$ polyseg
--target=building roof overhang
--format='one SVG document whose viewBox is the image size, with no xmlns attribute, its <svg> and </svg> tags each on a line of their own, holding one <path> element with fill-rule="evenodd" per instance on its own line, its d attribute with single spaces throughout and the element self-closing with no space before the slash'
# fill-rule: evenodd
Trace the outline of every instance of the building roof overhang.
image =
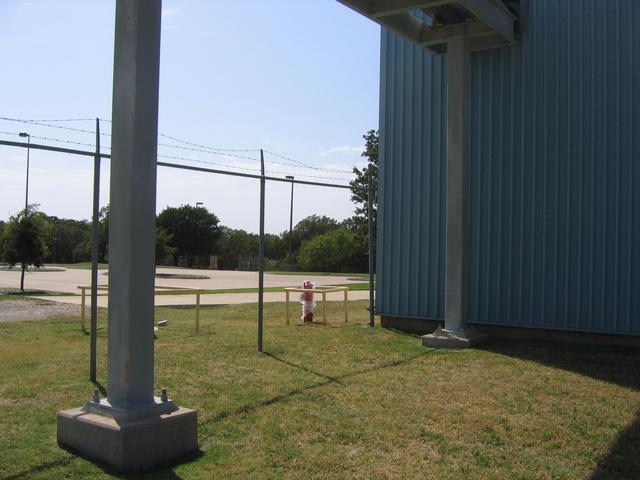
<svg viewBox="0 0 640 480">
<path fill-rule="evenodd" d="M 499 48 L 514 43 L 516 39 L 520 5 L 520 0 L 431 0 L 427 1 L 409 0 L 337 0 L 356 11 L 417 44 L 437 54 L 447 53 L 447 38 L 462 36 L 467 37 L 468 51 L 473 51 Z"/>
</svg>

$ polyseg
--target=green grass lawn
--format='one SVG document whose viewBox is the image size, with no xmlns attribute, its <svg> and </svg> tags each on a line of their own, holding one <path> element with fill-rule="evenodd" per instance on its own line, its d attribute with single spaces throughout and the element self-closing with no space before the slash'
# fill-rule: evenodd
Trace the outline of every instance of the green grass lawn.
<svg viewBox="0 0 640 480">
<path fill-rule="evenodd" d="M 359 278 L 363 280 L 368 280 L 368 273 L 346 273 L 324 272 L 312 272 L 290 271 L 269 271 L 265 273 L 280 275 L 287 275 L 310 276 L 342 276 Z"/>
<path fill-rule="evenodd" d="M 198 409 L 200 454 L 194 459 L 147 475 L 123 477 L 181 479 L 251 478 L 342 479 L 346 478 L 545 479 L 637 479 L 640 472 L 640 351 L 629 349 L 496 341 L 476 350 L 456 351 L 427 349 L 420 346 L 419 338 L 384 329 L 365 327 L 367 302 L 351 302 L 351 324 L 342 324 L 340 302 L 330 304 L 331 325 L 285 326 L 284 304 L 266 304 L 265 353 L 256 352 L 256 305 L 203 308 L 200 334 L 193 333 L 194 313 L 191 309 L 157 308 L 156 319 L 169 321 L 169 326 L 160 330 L 156 342 L 156 391 L 165 385 L 177 404 Z M 56 447 L 55 412 L 80 405 L 90 397 L 94 387 L 87 379 L 89 337 L 78 329 L 78 318 L 58 318 L 45 321 L 0 323 L 0 479 L 112 478 L 115 474 Z M 98 378 L 105 383 L 106 324 L 100 310 Z"/>
<path fill-rule="evenodd" d="M 235 289 L 215 289 L 205 290 L 204 294 L 219 294 L 242 293 L 257 293 L 259 289 L 255 288 L 237 288 Z M 348 284 L 334 284 L 331 286 L 344 286 L 349 287 L 349 291 L 360 291 L 369 290 L 369 283 L 350 283 Z M 277 293 L 280 292 L 284 293 L 284 287 L 265 287 L 264 290 L 265 293 L 273 292 Z"/>
<path fill-rule="evenodd" d="M 92 262 L 79 262 L 77 263 L 54 263 L 48 264 L 45 266 L 54 267 L 58 267 L 76 269 L 92 269 Z M 98 263 L 98 269 L 108 269 L 108 263 Z"/>
</svg>

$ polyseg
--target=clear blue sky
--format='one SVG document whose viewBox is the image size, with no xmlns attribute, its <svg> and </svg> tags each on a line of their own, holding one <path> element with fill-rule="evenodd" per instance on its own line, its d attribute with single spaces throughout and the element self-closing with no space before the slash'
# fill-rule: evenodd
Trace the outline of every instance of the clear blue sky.
<svg viewBox="0 0 640 480">
<path fill-rule="evenodd" d="M 379 74 L 379 27 L 333 0 L 224 0 L 163 1 L 159 132 L 209 146 L 228 148 L 264 148 L 321 168 L 345 170 L 363 162 L 359 154 L 363 132 L 378 126 Z M 0 117 L 31 119 L 110 118 L 115 1 L 1 0 L 0 5 L 0 48 L 3 53 L 3 72 L 0 76 Z M 185 173 L 159 169 L 157 208 L 201 201 L 228 226 L 257 231 L 258 182 L 211 175 Z M 39 203 L 46 213 L 63 217 L 89 218 L 91 210 L 91 160 L 31 150 L 30 203 Z M 0 220 L 21 209 L 24 201 L 25 151 L 0 145 L 0 167 L 3 179 L 0 195 Z M 353 214 L 348 192 L 310 187 L 296 187 L 295 220 L 316 212 L 340 219 Z M 15 132 L 26 131 L 36 136 L 91 143 L 95 140 L 91 134 L 0 120 L 1 139 L 16 139 Z M 289 186 L 269 183 L 267 193 L 267 232 L 279 232 L 288 227 Z M 258 168 L 256 161 L 160 147 L 160 153 L 239 166 L 246 169 Z M 299 170 L 285 165 L 267 164 L 267 170 L 278 172 L 347 179 L 351 176 L 334 172 Z M 103 204 L 108 202 L 108 162 L 103 169 Z M 93 130 L 93 122 L 59 123 L 59 125 Z M 107 122 L 101 126 L 108 134 L 110 126 Z M 37 143 L 53 143 L 35 138 Z"/>
</svg>

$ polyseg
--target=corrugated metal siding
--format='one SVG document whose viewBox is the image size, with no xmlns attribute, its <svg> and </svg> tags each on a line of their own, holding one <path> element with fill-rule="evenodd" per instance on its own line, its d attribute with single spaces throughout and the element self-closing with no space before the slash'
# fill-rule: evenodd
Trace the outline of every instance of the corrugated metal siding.
<svg viewBox="0 0 640 480">
<path fill-rule="evenodd" d="M 528 0 L 526 33 L 520 46 L 471 55 L 470 110 L 470 321 L 481 323 L 640 335 L 640 32 L 633 27 L 640 24 L 640 1 L 632 0 Z M 420 243 L 426 243 L 426 257 L 441 256 L 435 263 L 443 267 L 444 151 L 446 137 L 443 131 L 446 82 L 441 62 L 385 31 L 383 38 L 382 154 L 381 187 L 385 195 L 379 235 L 384 237 L 379 255 L 379 310 L 386 314 L 442 318 L 443 270 L 420 273 L 415 268 L 433 268 L 407 246 L 413 231 L 404 226 L 412 221 L 398 210 L 412 201 L 421 203 L 423 208 L 413 220 L 420 223 Z M 438 152 L 427 151 L 410 136 L 413 120 L 427 130 L 426 116 L 440 133 L 425 132 L 423 141 Z M 409 279 L 425 277 L 426 284 L 411 288 L 410 294 L 418 298 L 418 305 L 405 303 L 399 294 Z M 416 176 L 426 185 L 434 183 L 424 165 L 437 165 L 437 184 L 416 195 L 414 184 L 405 183 Z M 436 71 L 445 82 L 434 88 L 418 78 L 431 78 Z M 438 196 L 440 212 L 425 202 Z M 414 102 L 413 110 L 407 110 L 407 102 Z"/>
<path fill-rule="evenodd" d="M 393 34 L 383 30 L 382 37 L 380 123 L 381 127 L 380 150 L 380 169 L 377 259 L 377 284 L 376 311 L 399 315 L 426 318 L 437 318 L 443 316 L 444 282 L 444 197 L 446 129 L 442 121 L 446 106 L 446 99 L 438 93 L 444 89 L 446 73 L 442 58 L 425 55 L 424 50 L 417 48 Z"/>
</svg>

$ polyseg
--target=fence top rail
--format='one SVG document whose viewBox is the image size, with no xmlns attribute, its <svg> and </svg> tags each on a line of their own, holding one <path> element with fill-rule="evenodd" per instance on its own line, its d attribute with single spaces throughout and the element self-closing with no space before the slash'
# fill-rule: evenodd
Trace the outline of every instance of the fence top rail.
<svg viewBox="0 0 640 480">
<path fill-rule="evenodd" d="M 306 289 L 299 287 L 285 287 L 284 290 L 289 292 L 310 293 L 308 292 L 315 293 L 327 293 L 347 291 L 350 289 L 348 287 L 340 286 L 319 286 L 312 289 Z"/>
<path fill-rule="evenodd" d="M 89 285 L 78 285 L 77 288 L 83 290 L 91 289 L 92 287 Z M 108 290 L 108 285 L 99 285 L 95 288 L 98 290 Z"/>
<path fill-rule="evenodd" d="M 156 286 L 154 290 L 154 295 L 175 295 L 198 294 L 204 294 L 206 290 L 204 289 L 197 289 L 186 287 L 157 286 Z M 82 290 L 83 292 L 92 288 L 90 285 L 78 285 L 77 288 Z M 108 285 L 98 285 L 96 290 L 101 290 L 105 291 L 108 290 Z"/>
<path fill-rule="evenodd" d="M 351 185 L 343 185 L 331 183 L 309 181 L 268 176 L 262 176 L 258 174 L 252 174 L 216 169 L 165 162 L 157 161 L 157 165 L 164 167 L 218 174 L 257 179 L 263 179 L 271 181 L 284 182 L 284 183 L 345 189 L 352 189 Z M 32 143 L 0 140 L 0 145 L 50 151 L 93 157 L 100 156 L 100 158 L 111 158 L 110 154 L 61 147 Z"/>
</svg>

